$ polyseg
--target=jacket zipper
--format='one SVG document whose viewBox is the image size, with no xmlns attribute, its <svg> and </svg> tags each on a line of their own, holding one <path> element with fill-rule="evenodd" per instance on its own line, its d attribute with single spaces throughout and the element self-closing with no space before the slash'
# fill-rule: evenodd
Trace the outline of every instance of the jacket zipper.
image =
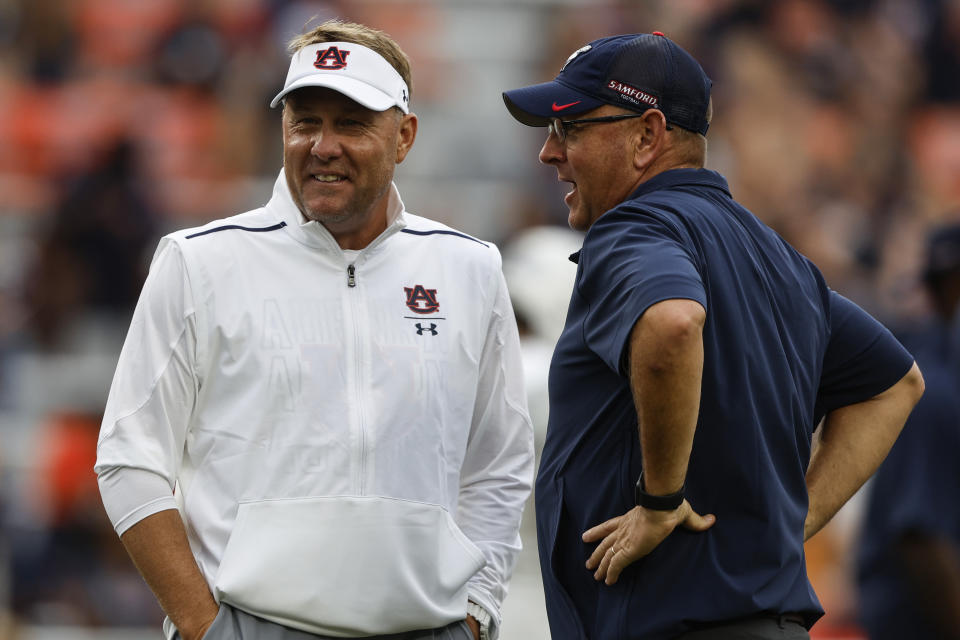
<svg viewBox="0 0 960 640">
<path fill-rule="evenodd" d="M 361 315 L 358 311 L 355 295 L 351 295 L 348 301 L 352 316 L 350 325 L 353 329 L 354 335 L 353 345 L 354 349 L 353 358 L 355 392 L 354 403 L 357 413 L 357 420 L 359 449 L 357 453 L 357 467 L 356 486 L 358 495 L 365 495 L 365 479 L 367 436 L 364 423 L 363 406 L 363 343 L 362 332 L 358 326 L 358 322 Z M 347 266 L 347 288 L 356 288 L 356 265 L 352 263 Z"/>
</svg>

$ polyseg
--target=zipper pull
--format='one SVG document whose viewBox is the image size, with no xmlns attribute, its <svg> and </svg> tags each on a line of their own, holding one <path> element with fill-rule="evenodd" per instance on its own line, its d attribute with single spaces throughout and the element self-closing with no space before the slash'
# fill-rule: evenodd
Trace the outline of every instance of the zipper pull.
<svg viewBox="0 0 960 640">
<path fill-rule="evenodd" d="M 347 268 L 347 276 L 348 274 L 347 281 L 348 287 L 355 287 L 356 285 L 355 268 L 354 264 L 350 264 Z"/>
</svg>

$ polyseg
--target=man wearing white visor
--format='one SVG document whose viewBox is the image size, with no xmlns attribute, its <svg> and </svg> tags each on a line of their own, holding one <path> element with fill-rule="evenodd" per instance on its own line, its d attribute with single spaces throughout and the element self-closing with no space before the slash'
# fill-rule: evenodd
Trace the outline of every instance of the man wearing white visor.
<svg viewBox="0 0 960 640">
<path fill-rule="evenodd" d="M 417 118 L 410 110 L 410 62 L 388 35 L 360 25 L 332 21 L 296 39 L 285 86 L 270 105 L 282 105 L 284 168 L 265 207 L 166 236 L 157 250 L 118 364 L 101 431 L 96 469 L 106 510 L 123 542 L 168 616 L 163 629 L 168 640 L 365 638 L 466 640 L 497 637 L 502 600 L 519 551 L 519 523 L 533 475 L 532 430 L 526 408 L 517 329 L 495 246 L 407 212 L 391 179 L 417 136 Z"/>
</svg>

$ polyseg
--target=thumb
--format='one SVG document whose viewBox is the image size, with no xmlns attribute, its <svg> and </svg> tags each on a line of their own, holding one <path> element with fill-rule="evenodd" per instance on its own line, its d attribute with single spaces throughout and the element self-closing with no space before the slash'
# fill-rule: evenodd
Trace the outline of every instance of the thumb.
<svg viewBox="0 0 960 640">
<path fill-rule="evenodd" d="M 685 501 L 686 506 L 688 510 L 686 518 L 681 523 L 684 528 L 694 531 L 705 531 L 713 526 L 716 521 L 716 516 L 712 514 L 702 516 L 693 510 L 689 503 Z"/>
</svg>

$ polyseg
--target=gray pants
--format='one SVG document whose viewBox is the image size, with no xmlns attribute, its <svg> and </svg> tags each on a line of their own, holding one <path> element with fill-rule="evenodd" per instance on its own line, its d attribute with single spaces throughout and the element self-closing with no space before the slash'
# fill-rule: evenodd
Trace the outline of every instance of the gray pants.
<svg viewBox="0 0 960 640">
<path fill-rule="evenodd" d="M 221 604 L 217 617 L 204 635 L 203 640 L 341 640 L 343 639 L 317 635 L 289 628 L 254 616 L 226 604 Z M 455 622 L 442 628 L 419 630 L 387 635 L 373 636 L 377 640 L 475 640 L 471 631 L 465 620 Z M 173 637 L 177 640 L 182 640 L 178 631 Z"/>
<path fill-rule="evenodd" d="M 683 633 L 674 640 L 809 640 L 810 636 L 805 627 L 798 622 L 782 617 L 759 617 L 735 622 L 718 624 L 711 627 Z"/>
</svg>

